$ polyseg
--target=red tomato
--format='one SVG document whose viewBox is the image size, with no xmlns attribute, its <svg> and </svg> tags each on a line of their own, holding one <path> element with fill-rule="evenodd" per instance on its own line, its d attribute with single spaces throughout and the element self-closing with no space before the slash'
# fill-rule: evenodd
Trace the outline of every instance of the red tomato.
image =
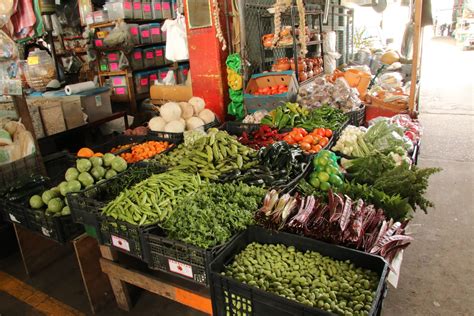
<svg viewBox="0 0 474 316">
<path fill-rule="evenodd" d="M 324 128 L 320 128 L 316 129 L 316 134 L 322 137 L 325 137 L 325 133 L 326 133 Z"/>
<path fill-rule="evenodd" d="M 300 144 L 300 148 L 305 151 L 309 151 L 311 148 L 311 144 L 306 142 L 301 142 Z"/>
<path fill-rule="evenodd" d="M 300 132 L 296 131 L 298 132 L 294 132 L 293 136 L 292 134 L 293 139 L 297 142 L 301 142 L 303 138 L 303 136 Z"/>
<path fill-rule="evenodd" d="M 302 142 L 304 142 L 308 143 L 312 145 L 315 143 L 315 138 L 311 135 L 307 135 L 303 138 Z"/>
<path fill-rule="evenodd" d="M 295 139 L 294 141 L 293 137 L 289 134 L 287 135 L 282 139 L 286 142 L 291 145 L 294 145 L 295 143 Z"/>
<path fill-rule="evenodd" d="M 308 135 L 308 132 L 303 128 L 296 128 L 296 130 L 302 134 L 304 136 Z"/>
<path fill-rule="evenodd" d="M 333 133 L 331 129 L 325 129 L 325 136 L 329 138 L 330 137 L 331 137 Z"/>
<path fill-rule="evenodd" d="M 319 144 L 320 145 L 323 147 L 324 147 L 328 144 L 329 140 L 327 137 L 324 137 L 320 139 Z"/>
<path fill-rule="evenodd" d="M 315 150 L 315 153 L 319 152 L 322 148 L 322 146 L 318 144 L 318 145 L 311 146 L 313 147 L 311 148 L 314 152 Z"/>
</svg>

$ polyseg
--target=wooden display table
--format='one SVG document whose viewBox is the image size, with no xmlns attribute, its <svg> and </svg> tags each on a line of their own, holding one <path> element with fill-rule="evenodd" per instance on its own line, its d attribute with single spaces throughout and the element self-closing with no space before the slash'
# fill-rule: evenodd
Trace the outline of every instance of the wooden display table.
<svg viewBox="0 0 474 316">
<path fill-rule="evenodd" d="M 103 272 L 107 274 L 118 305 L 122 309 L 128 311 L 131 309 L 131 302 L 128 290 L 128 284 L 130 284 L 146 290 L 152 293 L 157 294 L 210 315 L 212 315 L 212 306 L 210 296 L 209 289 L 201 287 L 199 290 L 193 290 L 185 289 L 184 287 L 173 282 L 166 281 L 159 277 L 128 267 L 124 264 L 119 262 L 118 253 L 110 247 L 101 245 L 100 250 L 102 257 L 99 262 Z"/>
</svg>

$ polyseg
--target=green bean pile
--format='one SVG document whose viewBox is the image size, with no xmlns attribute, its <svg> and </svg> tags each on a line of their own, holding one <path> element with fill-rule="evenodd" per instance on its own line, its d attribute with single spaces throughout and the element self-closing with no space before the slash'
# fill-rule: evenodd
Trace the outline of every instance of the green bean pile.
<svg viewBox="0 0 474 316">
<path fill-rule="evenodd" d="M 178 203 L 187 196 L 195 194 L 199 189 L 201 182 L 199 175 L 189 174 L 177 170 L 158 174 L 155 174 L 131 187 L 122 191 L 118 196 L 102 209 L 102 214 L 124 221 L 134 225 L 147 225 L 162 222 L 171 214 Z"/>
<path fill-rule="evenodd" d="M 226 267 L 224 274 L 241 282 L 304 304 L 341 315 L 368 315 L 371 308 L 378 282 L 378 277 L 376 273 L 367 269 L 357 268 L 349 260 L 339 261 L 312 251 L 301 252 L 296 250 L 293 246 L 288 247 L 281 245 L 251 243 L 240 254 L 236 255 L 233 263 Z"/>
</svg>

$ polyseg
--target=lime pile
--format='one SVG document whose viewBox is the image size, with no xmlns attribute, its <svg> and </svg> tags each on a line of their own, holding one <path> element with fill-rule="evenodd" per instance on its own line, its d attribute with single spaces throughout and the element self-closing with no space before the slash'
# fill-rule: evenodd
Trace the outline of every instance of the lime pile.
<svg viewBox="0 0 474 316">
<path fill-rule="evenodd" d="M 343 176 L 341 172 L 337 163 L 337 156 L 333 152 L 326 150 L 322 150 L 314 157 L 312 162 L 313 166 L 313 171 L 309 177 L 309 183 L 315 188 L 324 191 L 341 187 L 343 183 Z"/>
</svg>

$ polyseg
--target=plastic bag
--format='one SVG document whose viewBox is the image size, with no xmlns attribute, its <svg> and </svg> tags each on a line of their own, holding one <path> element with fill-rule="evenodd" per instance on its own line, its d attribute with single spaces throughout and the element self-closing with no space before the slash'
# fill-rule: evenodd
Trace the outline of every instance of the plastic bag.
<svg viewBox="0 0 474 316">
<path fill-rule="evenodd" d="M 6 24 L 8 23 L 11 17 L 14 12 L 14 0 L 3 0 L 1 1 L 0 2 L 0 28 L 1 28 Z"/>
<path fill-rule="evenodd" d="M 174 61 L 186 60 L 190 58 L 189 57 L 188 45 L 186 31 L 185 20 L 184 15 L 178 14 L 176 20 L 166 20 L 162 27 L 162 31 L 166 33 L 166 45 L 165 56 L 167 60 Z"/>
<path fill-rule="evenodd" d="M 120 47 L 125 48 L 126 51 L 131 50 L 134 45 L 128 28 L 127 24 L 123 22 L 119 22 L 111 32 L 104 38 L 104 42 L 105 46 L 112 47 Z"/>
<path fill-rule="evenodd" d="M 383 89 L 391 91 L 402 87 L 402 79 L 403 79 L 400 73 L 396 72 L 388 72 L 390 73 L 385 73 L 381 75 L 378 79 L 378 83 Z"/>
<path fill-rule="evenodd" d="M 15 42 L 5 33 L 1 30 L 0 31 L 0 62 L 2 61 L 6 61 L 14 59 L 16 59 L 18 55 L 18 51 Z"/>
<path fill-rule="evenodd" d="M 163 80 L 163 84 L 166 85 L 175 85 L 176 83 L 175 75 L 173 70 L 169 70 L 166 75 L 166 76 Z"/>
</svg>

